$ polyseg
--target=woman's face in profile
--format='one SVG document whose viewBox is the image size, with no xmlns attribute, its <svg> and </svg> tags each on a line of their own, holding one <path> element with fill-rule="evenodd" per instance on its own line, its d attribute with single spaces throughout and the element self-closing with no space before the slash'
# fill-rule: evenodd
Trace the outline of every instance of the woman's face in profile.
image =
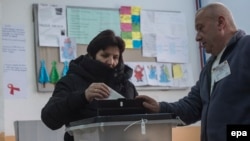
<svg viewBox="0 0 250 141">
<path fill-rule="evenodd" d="M 111 68 L 115 68 L 119 62 L 120 52 L 118 47 L 116 46 L 110 46 L 108 47 L 104 50 L 99 50 L 96 55 L 96 60 L 97 60 L 103 63 L 108 65 Z"/>
</svg>

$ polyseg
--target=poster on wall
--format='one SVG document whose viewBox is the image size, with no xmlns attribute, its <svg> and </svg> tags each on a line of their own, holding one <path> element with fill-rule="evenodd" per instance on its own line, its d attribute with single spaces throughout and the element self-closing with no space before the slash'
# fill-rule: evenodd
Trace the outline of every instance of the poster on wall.
<svg viewBox="0 0 250 141">
<path fill-rule="evenodd" d="M 178 12 L 179 11 L 174 12 L 158 11 L 146 10 L 142 10 L 141 13 L 141 28 L 143 40 L 142 45 L 143 46 L 142 50 L 143 56 L 148 57 L 156 57 L 158 62 L 162 62 L 183 63 L 187 63 L 188 61 L 188 39 L 187 32 L 186 21 L 184 13 Z"/>
<path fill-rule="evenodd" d="M 121 30 L 120 29 L 119 13 L 117 9 L 100 8 L 96 8 L 76 7 L 67 7 L 67 14 L 66 12 L 67 18 L 67 24 L 68 36 L 75 39 L 76 43 L 79 44 L 89 44 L 90 41 L 99 33 L 104 30 L 109 29 L 113 30 L 114 31 L 116 35 L 120 35 Z"/>
<path fill-rule="evenodd" d="M 4 97 L 8 99 L 26 98 L 27 96 L 27 71 L 26 58 L 25 60 L 26 55 L 26 51 L 25 47 L 26 47 L 25 33 L 24 29 L 22 25 L 3 25 L 2 28 L 2 57 L 3 63 L 3 87 Z"/>
<path fill-rule="evenodd" d="M 126 62 L 126 63 L 129 67 L 133 69 L 133 73 L 131 78 L 130 79 L 131 82 L 136 86 L 163 86 L 171 88 L 186 88 L 192 86 L 194 83 L 192 71 L 190 64 L 170 63 L 150 62 Z"/>
<path fill-rule="evenodd" d="M 121 36 L 125 43 L 126 48 L 132 48 L 137 49 L 142 47 L 142 40 L 140 28 L 140 14 L 141 8 L 137 6 L 121 6 L 119 10 L 120 12 L 120 19 L 121 25 L 120 23 L 121 29 Z"/>
<path fill-rule="evenodd" d="M 54 5 L 46 4 L 39 4 L 38 7 L 38 24 L 39 42 L 39 46 L 53 47 L 57 47 L 59 46 L 58 42 L 58 38 L 62 35 L 61 34 L 66 32 L 66 10 L 65 6 Z"/>
<path fill-rule="evenodd" d="M 65 61 L 69 62 L 74 59 L 76 59 L 77 55 L 77 45 L 74 38 L 71 38 L 66 36 L 62 36 L 59 38 L 59 42 L 60 50 L 59 48 L 60 54 L 59 52 L 60 56 L 60 62 L 67 62 Z"/>
</svg>

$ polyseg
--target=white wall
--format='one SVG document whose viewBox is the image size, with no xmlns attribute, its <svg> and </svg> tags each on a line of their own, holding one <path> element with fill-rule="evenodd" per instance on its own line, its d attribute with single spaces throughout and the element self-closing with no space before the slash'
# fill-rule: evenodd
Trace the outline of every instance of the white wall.
<svg viewBox="0 0 250 141">
<path fill-rule="evenodd" d="M 194 75 L 194 80 L 198 80 L 198 75 L 200 71 L 200 65 L 199 52 L 197 44 L 195 41 L 194 18 L 195 10 L 195 0 L 128 0 L 107 0 L 103 1 L 97 0 L 1 0 L 2 5 L 2 9 L 0 11 L 2 13 L 2 24 L 12 24 L 14 25 L 19 24 L 24 25 L 25 30 L 26 44 L 26 48 L 27 71 L 28 77 L 27 75 L 28 98 L 24 99 L 5 99 L 4 108 L 4 117 L 5 135 L 14 135 L 13 121 L 18 120 L 34 120 L 40 119 L 40 115 L 41 109 L 45 104 L 52 93 L 38 93 L 36 89 L 35 61 L 34 52 L 34 43 L 32 16 L 32 3 L 37 3 L 41 2 L 43 3 L 62 4 L 76 6 L 96 7 L 113 8 L 118 8 L 125 5 L 134 6 L 139 6 L 143 9 L 162 10 L 175 11 L 179 11 L 183 12 L 186 16 L 187 22 L 187 26 L 189 41 L 189 51 L 190 62 L 192 66 Z M 188 90 L 175 90 L 173 91 L 139 91 L 140 94 L 144 94 L 149 95 L 155 98 L 159 101 L 174 101 L 179 99 L 187 94 Z M 0 95 L 4 92 L 0 89 Z M 3 69 L 2 64 L 0 67 L 1 71 Z"/>
<path fill-rule="evenodd" d="M 241 29 L 245 30 L 246 33 L 250 34 L 250 24 L 249 15 L 250 11 L 249 7 L 250 5 L 250 1 L 248 0 L 236 0 L 238 1 L 230 0 L 202 0 L 202 5 L 206 5 L 207 3 L 216 2 L 220 2 L 224 4 L 231 10 L 234 17 L 236 23 L 239 29 Z"/>
<path fill-rule="evenodd" d="M 0 133 L 4 131 L 4 113 L 3 115 L 4 111 L 4 99 L 3 94 L 0 90 Z M 2 1 L 0 1 L 0 25 L 1 27 L 2 19 Z M 2 60 L 2 57 L 0 57 L 0 70 L 1 70 L 0 74 L 0 78 L 3 78 L 2 67 L 2 62 L 1 64 Z M 2 47 L 2 43 L 1 41 L 2 37 L 1 39 L 1 33 L 0 35 L 0 47 Z M 2 90 L 3 87 L 1 86 L 4 84 L 0 83 L 0 89 Z M 2 51 L 0 51 L 0 56 L 2 56 Z M 3 81 L 1 80 L 0 80 L 1 83 Z M 1 28 L 0 30 L 1 32 Z"/>
</svg>

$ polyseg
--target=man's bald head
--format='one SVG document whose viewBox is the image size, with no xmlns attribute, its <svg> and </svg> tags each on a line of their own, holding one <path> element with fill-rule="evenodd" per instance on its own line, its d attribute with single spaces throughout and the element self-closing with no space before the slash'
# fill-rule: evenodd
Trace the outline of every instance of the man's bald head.
<svg viewBox="0 0 250 141">
<path fill-rule="evenodd" d="M 205 16 L 211 20 L 216 20 L 220 17 L 226 18 L 225 19 L 225 20 L 227 24 L 227 28 L 229 28 L 234 31 L 237 30 L 231 11 L 224 5 L 224 4 L 217 2 L 209 4 L 207 6 L 203 7 L 196 12 L 196 17 L 200 15 Z"/>
</svg>

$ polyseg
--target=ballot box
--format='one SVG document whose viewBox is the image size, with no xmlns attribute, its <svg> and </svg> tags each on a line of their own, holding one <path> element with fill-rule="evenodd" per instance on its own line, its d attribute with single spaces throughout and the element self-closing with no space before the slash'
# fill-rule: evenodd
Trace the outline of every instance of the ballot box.
<svg viewBox="0 0 250 141">
<path fill-rule="evenodd" d="M 121 99 L 107 100 L 94 100 L 92 103 L 92 107 L 97 110 L 96 116 L 104 116 L 113 115 L 111 116 L 118 115 L 123 115 L 140 114 L 144 114 L 146 113 L 146 109 L 142 106 L 143 100 L 139 99 L 131 99 L 119 98 Z"/>
<path fill-rule="evenodd" d="M 178 117 L 173 114 L 169 113 L 164 114 L 143 114 L 125 115 L 103 116 L 99 116 L 95 117 L 72 122 L 70 124 L 66 129 L 68 133 L 74 136 L 74 141 L 172 141 L 172 128 L 178 125 L 182 125 L 183 123 Z"/>
</svg>

